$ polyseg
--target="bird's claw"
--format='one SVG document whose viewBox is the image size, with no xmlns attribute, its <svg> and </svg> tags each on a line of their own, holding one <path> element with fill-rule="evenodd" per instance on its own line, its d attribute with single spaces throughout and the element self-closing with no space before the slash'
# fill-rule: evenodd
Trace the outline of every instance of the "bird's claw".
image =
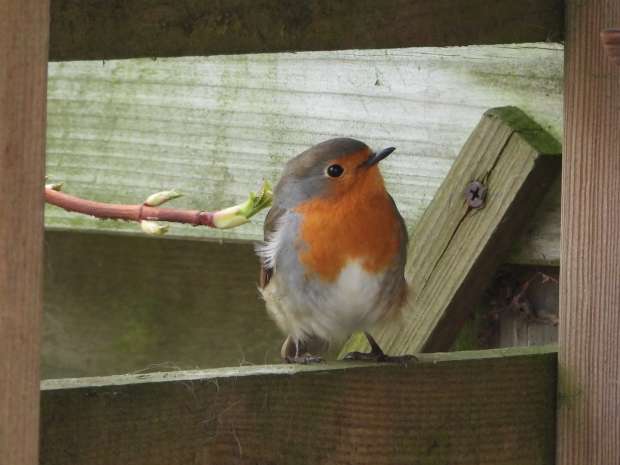
<svg viewBox="0 0 620 465">
<path fill-rule="evenodd" d="M 382 352 L 378 353 L 373 351 L 365 353 L 355 351 L 357 352 L 350 352 L 343 357 L 343 360 L 348 361 L 370 361 L 378 363 L 390 363 L 399 364 L 403 366 L 407 366 L 411 363 L 417 362 L 418 358 L 413 355 L 405 355 L 393 356 L 387 355 Z"/>
<path fill-rule="evenodd" d="M 302 354 L 304 355 L 286 356 L 285 359 L 286 363 L 295 364 L 301 364 L 306 365 L 311 364 L 320 363 L 324 362 L 323 357 L 317 356 L 310 354 Z"/>
</svg>

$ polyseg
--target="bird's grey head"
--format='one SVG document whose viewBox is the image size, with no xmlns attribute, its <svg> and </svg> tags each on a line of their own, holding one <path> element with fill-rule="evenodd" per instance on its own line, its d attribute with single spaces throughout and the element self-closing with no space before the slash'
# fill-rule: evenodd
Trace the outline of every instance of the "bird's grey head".
<svg viewBox="0 0 620 465">
<path fill-rule="evenodd" d="M 288 161 L 275 191 L 276 200 L 283 208 L 293 208 L 299 203 L 318 196 L 326 196 L 335 190 L 344 191 L 349 186 L 353 185 L 356 179 L 365 171 L 374 166 L 382 159 L 388 156 L 395 148 L 387 148 L 375 154 L 364 142 L 349 138 L 335 138 L 317 144 Z"/>
</svg>

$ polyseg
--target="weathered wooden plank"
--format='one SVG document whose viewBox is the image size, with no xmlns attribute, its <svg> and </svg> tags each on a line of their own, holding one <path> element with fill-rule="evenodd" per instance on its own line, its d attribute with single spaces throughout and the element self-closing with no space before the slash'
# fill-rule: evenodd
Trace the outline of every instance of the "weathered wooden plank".
<svg viewBox="0 0 620 465">
<path fill-rule="evenodd" d="M 38 463 L 39 373 L 40 324 L 42 300 L 43 228 L 43 200 L 41 196 L 44 169 L 46 113 L 46 80 L 48 37 L 48 2 L 35 0 L 8 0 L 0 2 L 0 455 L 2 464 L 31 465 Z"/>
<path fill-rule="evenodd" d="M 83 60 L 273 52 L 350 49 L 369 49 L 423 46 L 438 46 L 558 41 L 563 35 L 563 2 L 559 0 L 524 0 L 518 3 L 510 0 L 383 0 L 378 3 L 373 0 L 315 0 L 308 2 L 285 0 L 182 0 L 171 3 L 166 1 L 136 0 L 113 3 L 97 0 L 53 0 L 52 4 L 50 60 Z"/>
<path fill-rule="evenodd" d="M 136 372 L 219 367 L 278 362 L 282 336 L 267 314 L 257 291 L 258 265 L 251 244 L 222 244 L 200 241 L 159 240 L 146 237 L 116 237 L 109 235 L 47 232 L 45 240 L 45 271 L 43 337 L 41 368 L 43 378 L 97 376 Z"/>
<path fill-rule="evenodd" d="M 42 286 L 43 204 L 40 193 L 40 187 L 43 180 L 45 135 L 46 74 L 48 39 L 47 23 L 48 19 L 47 2 L 7 0 L 0 5 L 0 145 L 0 294 L 0 449 L 3 462 L 25 464 L 37 463 L 38 399 L 38 364 Z"/>
<path fill-rule="evenodd" d="M 434 198 L 417 225 L 410 239 L 406 272 L 411 292 L 410 303 L 403 313 L 403 321 L 394 322 L 375 334 L 381 347 L 390 354 L 446 350 L 450 348 L 462 324 L 478 303 L 483 292 L 491 283 L 495 272 L 509 250 L 516 236 L 534 211 L 536 203 L 560 173 L 561 148 L 558 142 L 519 110 L 511 106 L 489 110 L 471 135 Z M 480 209 L 471 208 L 465 200 L 464 193 L 469 183 L 476 179 L 487 188 L 486 204 Z M 360 350 L 359 341 L 355 338 L 343 351 Z"/>
<path fill-rule="evenodd" d="M 620 2 L 587 1 L 568 1 L 565 104 L 565 160 L 562 173 L 562 233 L 560 281 L 560 364 L 561 382 L 559 396 L 557 465 L 604 465 L 617 463 L 620 456 L 620 354 L 620 269 L 620 111 L 620 68 L 609 59 L 600 42 L 600 30 L 620 25 Z"/>
<path fill-rule="evenodd" d="M 421 463 L 535 465 L 552 464 L 555 415 L 556 357 L 551 350 L 522 350 L 423 355 L 422 362 L 407 367 L 368 365 L 347 366 L 343 363 L 312 366 L 270 366 L 104 378 L 48 381 L 42 384 L 42 465 L 106 465 L 265 464 L 402 464 Z"/>
<path fill-rule="evenodd" d="M 395 145 L 398 149 L 382 168 L 390 188 L 411 229 L 421 216 L 483 111 L 493 106 L 518 105 L 555 135 L 561 137 L 562 47 L 550 44 L 532 44 L 520 46 L 510 46 L 334 52 L 104 62 L 50 63 L 49 94 L 48 173 L 56 180 L 64 180 L 70 193 L 103 201 L 139 202 L 149 193 L 176 186 L 187 195 L 174 204 L 188 208 L 215 208 L 239 202 L 264 179 L 276 180 L 285 160 L 309 146 L 327 138 L 344 135 L 359 138 L 375 146 Z M 516 242 L 513 262 L 557 263 L 559 259 L 559 183 L 556 197 L 550 197 L 525 233 L 525 241 Z M 48 228 L 141 234 L 135 225 L 122 222 L 98 221 L 48 206 L 45 217 Z M 240 228 L 226 232 L 187 227 L 173 227 L 170 236 L 227 240 L 259 240 L 262 236 L 262 216 Z"/>
<path fill-rule="evenodd" d="M 485 293 L 483 306 L 488 323 L 492 322 L 497 329 L 497 347 L 523 346 L 557 344 L 558 340 L 559 287 L 558 283 L 559 267 L 506 266 L 502 266 L 495 277 L 494 282 Z"/>
<path fill-rule="evenodd" d="M 519 239 L 513 244 L 508 261 L 513 264 L 532 265 L 547 265 L 560 266 L 560 244 L 561 180 L 559 176 L 549 189 L 546 195 L 537 202 L 536 210 L 525 226 Z"/>
</svg>

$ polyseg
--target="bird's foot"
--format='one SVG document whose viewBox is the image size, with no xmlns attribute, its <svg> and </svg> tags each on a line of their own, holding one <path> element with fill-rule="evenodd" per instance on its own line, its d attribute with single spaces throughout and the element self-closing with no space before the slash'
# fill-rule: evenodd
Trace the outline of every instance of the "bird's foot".
<svg viewBox="0 0 620 465">
<path fill-rule="evenodd" d="M 286 363 L 295 364 L 301 364 L 306 365 L 311 364 L 320 363 L 324 362 L 323 358 L 319 356 L 311 355 L 313 354 L 305 353 L 307 354 L 300 355 L 286 356 L 284 359 Z"/>
<path fill-rule="evenodd" d="M 411 363 L 418 361 L 417 357 L 413 355 L 402 355 L 394 356 L 386 355 L 375 340 L 369 333 L 365 333 L 371 348 L 371 351 L 366 353 L 362 352 L 350 352 L 344 356 L 343 360 L 352 361 L 373 361 L 379 363 L 392 363 L 399 364 L 403 366 L 407 366 Z"/>
<path fill-rule="evenodd" d="M 413 355 L 406 355 L 392 356 L 384 354 L 383 352 L 377 353 L 371 351 L 366 353 L 362 352 L 350 352 L 344 356 L 343 360 L 348 361 L 371 361 L 379 363 L 390 363 L 399 364 L 403 366 L 407 366 L 410 364 L 418 361 L 417 357 Z"/>
</svg>

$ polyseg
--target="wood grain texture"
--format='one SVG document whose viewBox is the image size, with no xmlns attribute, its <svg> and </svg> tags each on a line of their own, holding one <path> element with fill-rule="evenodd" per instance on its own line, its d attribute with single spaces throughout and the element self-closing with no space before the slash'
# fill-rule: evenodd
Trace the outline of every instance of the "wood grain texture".
<svg viewBox="0 0 620 465">
<path fill-rule="evenodd" d="M 601 40 L 608 56 L 616 65 L 620 66 L 620 28 L 616 27 L 617 28 L 612 28 L 606 29 L 601 32 Z"/>
<path fill-rule="evenodd" d="M 13 465 L 35 465 L 38 461 L 39 375 L 40 322 L 42 299 L 43 222 L 43 199 L 41 194 L 45 152 L 46 77 L 48 42 L 48 2 L 35 0 L 7 0 L 0 2 L 0 243 L 0 462 Z"/>
<path fill-rule="evenodd" d="M 461 329 L 450 351 L 513 347 L 524 347 L 550 345 L 558 345 L 559 288 L 559 267 L 546 267 L 503 264 L 494 276 L 493 283 L 485 290 L 481 302 L 473 307 L 473 311 Z"/>
<path fill-rule="evenodd" d="M 529 350 L 427 355 L 410 367 L 336 364 L 309 366 L 286 365 L 76 380 L 59 380 L 42 384 L 42 465 L 123 465 L 332 464 L 396 464 L 531 465 L 553 464 L 554 449 L 556 365 L 554 352 Z"/>
<path fill-rule="evenodd" d="M 617 465 L 620 455 L 620 341 L 618 337 L 620 328 L 620 200 L 620 70 L 606 55 L 599 38 L 600 30 L 620 24 L 620 1 L 568 1 L 565 100 L 565 156 L 562 177 L 562 264 L 560 276 L 560 373 L 561 377 L 558 434 L 558 465 Z"/>
<path fill-rule="evenodd" d="M 497 347 L 529 346 L 557 344 L 558 339 L 559 289 L 559 267 L 503 266 L 491 292 L 487 292 L 485 302 L 489 310 L 493 312 L 499 327 Z"/>
<path fill-rule="evenodd" d="M 278 361 L 282 335 L 268 316 L 257 290 L 258 263 L 251 244 L 223 244 L 199 241 L 185 241 L 48 231 L 46 235 L 43 342 L 41 366 L 43 379 L 66 377 L 97 376 L 125 373 L 272 363 Z"/>
<path fill-rule="evenodd" d="M 500 326 L 500 332 L 499 336 L 500 340 L 498 347 L 535 346 L 547 344 L 557 344 L 558 340 L 558 331 L 557 327 L 550 323 L 545 323 L 537 321 L 531 321 L 521 315 L 515 314 L 507 314 L 501 319 Z"/>
<path fill-rule="evenodd" d="M 533 42 L 542 42 L 561 39 L 563 26 L 563 2 L 559 0 L 524 0 L 518 3 L 510 0 L 383 0 L 379 3 L 373 0 L 315 0 L 311 1 L 279 0 L 182 0 L 174 2 L 167 0 L 133 0 L 114 3 L 97 0 L 53 0 L 51 15 L 50 60 L 82 60 L 272 52 L 350 49 L 373 49 L 418 46 L 437 46 Z"/>
<path fill-rule="evenodd" d="M 411 235 L 406 268 L 406 275 L 410 290 L 410 301 L 404 310 L 402 320 L 392 322 L 372 333 L 386 353 L 395 354 L 449 350 L 461 326 L 478 303 L 484 290 L 491 284 L 494 274 L 512 245 L 515 237 L 534 211 L 536 203 L 560 173 L 560 144 L 519 110 L 512 106 L 489 110 L 471 135 L 441 186 Z M 472 180 L 479 181 L 489 189 L 484 208 L 473 209 L 465 202 L 464 191 Z M 366 342 L 360 349 L 357 338 L 342 351 L 367 350 Z"/>
<path fill-rule="evenodd" d="M 556 136 L 561 137 L 563 48 L 549 43 L 529 45 L 307 53 L 103 62 L 50 63 L 49 97 L 48 172 L 53 180 L 66 181 L 66 192 L 100 201 L 141 202 L 147 194 L 173 187 L 187 194 L 172 205 L 192 209 L 212 209 L 240 202 L 265 179 L 276 181 L 285 161 L 315 143 L 336 136 L 353 136 L 376 147 L 397 146 L 397 151 L 381 166 L 389 187 L 410 228 L 414 226 L 429 203 L 471 131 L 488 108 L 516 104 Z M 511 261 L 521 263 L 559 263 L 559 182 L 514 248 Z M 51 207 L 46 208 L 47 228 L 140 234 L 138 226 L 122 222 L 100 221 Z M 173 227 L 169 235 L 175 237 L 226 240 L 261 240 L 263 215 L 243 227 L 224 232 L 187 227 Z"/>
</svg>

